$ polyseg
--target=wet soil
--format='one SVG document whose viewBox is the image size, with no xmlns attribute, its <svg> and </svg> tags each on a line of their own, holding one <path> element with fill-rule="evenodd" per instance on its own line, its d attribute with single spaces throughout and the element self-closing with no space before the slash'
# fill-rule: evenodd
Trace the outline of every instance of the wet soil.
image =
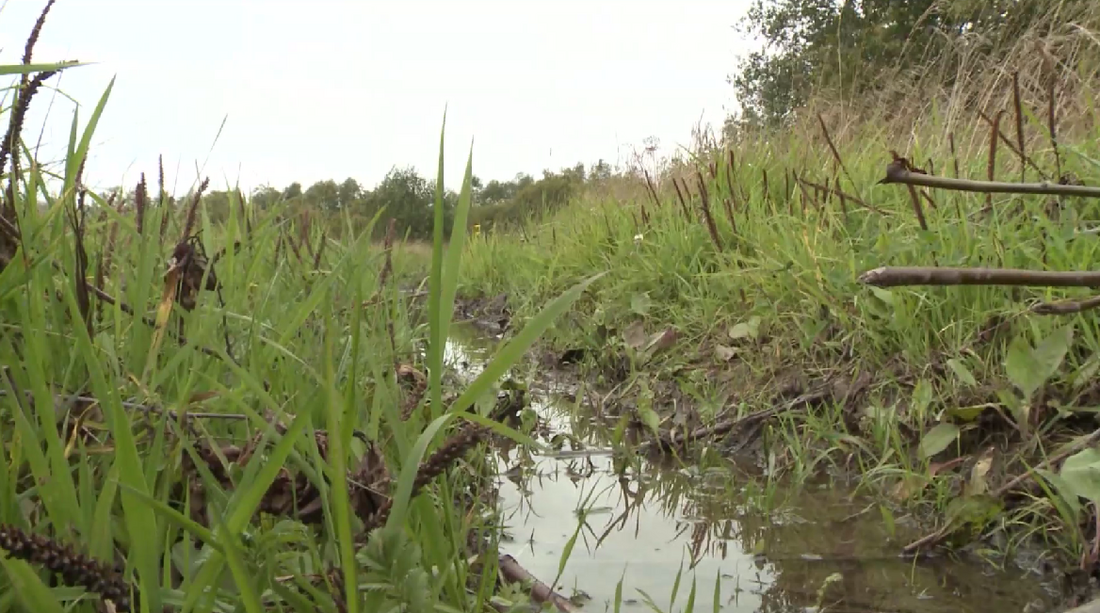
<svg viewBox="0 0 1100 613">
<path fill-rule="evenodd" d="M 886 518 L 876 503 L 835 482 L 810 483 L 798 488 L 760 484 L 758 468 L 725 461 L 703 467 L 616 456 L 608 440 L 611 426 L 574 409 L 575 384 L 546 370 L 530 387 L 531 406 L 542 422 L 538 437 L 554 450 L 543 455 L 508 446 L 499 449 L 497 486 L 505 536 L 501 552 L 514 556 L 531 574 L 554 587 L 587 610 L 613 610 L 616 591 L 621 580 L 622 611 L 652 610 L 650 602 L 664 612 L 685 610 L 693 579 L 696 583 L 695 610 L 754 612 L 822 611 L 1028 611 L 1035 613 L 1060 609 L 1062 583 L 1026 556 L 1007 561 L 980 560 L 974 556 L 901 556 L 901 546 L 920 536 L 918 526 L 905 518 Z M 475 377 L 493 350 L 493 326 L 458 325 L 447 348 L 447 359 L 466 377 Z M 578 535 L 563 572 L 558 576 L 562 556 L 574 532 Z"/>
</svg>

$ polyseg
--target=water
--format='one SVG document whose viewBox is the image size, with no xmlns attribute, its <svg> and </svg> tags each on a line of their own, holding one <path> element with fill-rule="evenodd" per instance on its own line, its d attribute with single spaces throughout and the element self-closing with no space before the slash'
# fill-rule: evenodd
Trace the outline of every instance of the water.
<svg viewBox="0 0 1100 613">
<path fill-rule="evenodd" d="M 902 546 L 919 535 L 900 526 L 892 537 L 877 506 L 832 486 L 806 487 L 796 493 L 782 492 L 769 504 L 758 486 L 739 484 L 732 469 L 673 469 L 648 463 L 637 473 L 617 474 L 609 449 L 582 428 L 576 432 L 583 449 L 575 451 L 567 440 L 555 454 L 534 455 L 514 449 L 500 451 L 498 485 L 507 538 L 500 546 L 534 576 L 549 585 L 558 574 L 561 556 L 583 516 L 581 531 L 555 589 L 590 611 L 612 611 L 617 583 L 622 580 L 622 611 L 651 611 L 646 594 L 662 612 L 683 611 L 694 579 L 696 583 L 695 611 L 779 613 L 809 611 L 990 612 L 1052 609 L 1056 597 L 1037 575 L 1014 567 L 998 570 L 989 565 L 941 558 L 919 561 L 896 557 Z M 446 358 L 474 378 L 492 347 L 466 333 L 462 341 L 450 341 Z M 533 407 L 549 424 L 550 433 L 574 433 L 574 423 L 548 392 L 532 398 Z M 675 581 L 683 568 L 678 593 Z M 721 591 L 715 603 L 716 580 Z"/>
</svg>

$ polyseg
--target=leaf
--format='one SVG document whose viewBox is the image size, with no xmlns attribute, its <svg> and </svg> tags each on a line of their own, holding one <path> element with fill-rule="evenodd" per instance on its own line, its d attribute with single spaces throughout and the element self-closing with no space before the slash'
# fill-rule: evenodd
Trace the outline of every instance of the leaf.
<svg viewBox="0 0 1100 613">
<path fill-rule="evenodd" d="M 460 274 L 461 259 L 467 234 L 468 216 L 472 201 L 472 166 L 473 148 L 471 144 L 459 197 L 454 213 L 451 236 L 446 250 L 444 266 L 442 270 L 441 299 L 438 313 L 441 338 L 445 340 L 448 336 Z M 442 174 L 439 175 L 437 189 L 437 203 L 442 192 Z"/>
<path fill-rule="evenodd" d="M 1091 381 L 1095 376 L 1100 366 L 1100 353 L 1094 353 L 1078 371 L 1075 375 L 1072 384 L 1075 389 L 1078 389 Z"/>
<path fill-rule="evenodd" d="M 958 378 L 963 383 L 972 387 L 977 385 L 977 381 L 969 369 L 965 366 L 961 360 L 954 358 L 947 360 L 946 364 Z"/>
<path fill-rule="evenodd" d="M 1042 477 L 1053 486 L 1061 502 L 1065 504 L 1068 510 L 1074 517 L 1078 517 L 1082 509 L 1079 498 L 1069 484 L 1059 475 L 1051 471 L 1036 467 L 1035 472 Z"/>
<path fill-rule="evenodd" d="M 959 437 L 960 431 L 958 427 L 950 423 L 940 423 L 927 432 L 922 439 L 919 448 L 919 452 L 921 459 L 927 459 L 939 453 L 944 450 Z"/>
<path fill-rule="evenodd" d="M 640 316 L 645 316 L 649 311 L 652 305 L 652 301 L 647 292 L 640 292 L 642 293 L 637 293 L 632 296 L 630 304 L 631 311 Z"/>
<path fill-rule="evenodd" d="M 1034 348 L 1021 336 L 1014 337 L 1009 346 L 1005 361 L 1006 373 L 1011 382 L 1029 399 L 1059 368 L 1072 341 L 1074 327 L 1070 324 L 1054 331 Z"/>
<path fill-rule="evenodd" d="M 982 404 L 963 407 L 953 407 L 947 409 L 947 414 L 956 419 L 967 422 L 971 422 L 975 420 L 988 408 L 997 406 L 988 402 Z"/>
<path fill-rule="evenodd" d="M 455 415 L 455 413 L 447 413 L 433 420 L 418 438 L 413 448 L 403 460 L 401 472 L 398 479 L 397 486 L 392 498 L 393 502 L 385 528 L 389 531 L 400 529 L 405 523 L 416 477 L 422 460 L 430 443 L 438 431 L 444 427 Z"/>
<path fill-rule="evenodd" d="M 678 336 L 676 330 L 669 328 L 650 336 L 645 346 L 644 351 L 647 357 L 651 357 L 661 351 L 671 348 L 675 343 Z"/>
<path fill-rule="evenodd" d="M 974 495 L 972 496 L 960 496 L 953 499 L 948 503 L 945 514 L 949 521 L 968 524 L 980 529 L 996 518 L 1003 509 L 1003 505 L 999 499 L 984 495 Z"/>
<path fill-rule="evenodd" d="M 992 466 L 994 450 L 991 446 L 982 454 L 972 468 L 970 478 L 966 492 L 969 495 L 980 495 L 988 492 L 988 484 L 986 478 Z"/>
<path fill-rule="evenodd" d="M 633 323 L 624 330 L 622 335 L 626 345 L 632 349 L 637 350 L 644 346 L 648 339 L 644 329 L 644 324 L 639 320 Z"/>
<path fill-rule="evenodd" d="M 1100 450 L 1093 448 L 1087 448 L 1068 458 L 1064 462 L 1059 474 L 1072 493 L 1078 496 L 1096 502 L 1100 501 Z"/>
<path fill-rule="evenodd" d="M 749 338 L 754 339 L 758 338 L 760 322 L 760 317 L 754 316 L 749 318 L 746 322 L 740 322 L 729 329 L 728 334 L 731 340 L 737 340 L 745 338 Z"/>
<path fill-rule="evenodd" d="M 640 420 L 656 435 L 659 434 L 660 418 L 658 414 L 649 403 L 639 403 L 636 409 Z"/>
<path fill-rule="evenodd" d="M 895 295 L 889 290 L 874 286 L 869 286 L 873 294 L 881 301 L 890 306 L 895 306 Z"/>
<path fill-rule="evenodd" d="M 728 361 L 737 355 L 737 349 L 721 344 L 715 345 L 715 356 L 721 361 Z"/>
<path fill-rule="evenodd" d="M 439 154 L 435 198 L 433 206 L 433 245 L 431 266 L 429 276 L 429 341 L 428 348 L 429 398 L 433 415 L 438 415 L 442 406 L 442 375 L 445 344 L 446 340 L 442 317 L 444 238 L 444 180 L 446 107 L 443 116 L 443 125 L 440 136 Z"/>
<path fill-rule="evenodd" d="M 9 589 L 14 592 L 19 600 L 24 606 L 25 610 L 46 613 L 61 613 L 65 610 L 57 599 L 26 562 L 4 556 L 0 558 L 0 563 L 4 568 L 10 580 Z"/>
<path fill-rule="evenodd" d="M 489 363 L 485 365 L 481 373 L 452 404 L 448 411 L 463 412 L 486 393 L 511 368 L 520 361 L 530 348 L 550 325 L 575 302 L 590 285 L 605 275 L 605 271 L 589 277 L 576 284 L 543 307 L 541 311 L 525 325 L 523 329 L 504 345 L 498 349 Z M 526 440 L 526 437 L 517 439 L 518 433 L 511 429 L 502 426 L 498 432 L 508 432 L 507 436 L 515 440 Z M 465 416 L 467 420 L 477 416 Z"/>
<path fill-rule="evenodd" d="M 914 387 L 912 394 L 910 413 L 916 416 L 923 416 L 932 401 L 933 395 L 933 390 L 930 382 L 926 379 L 921 378 Z"/>
</svg>

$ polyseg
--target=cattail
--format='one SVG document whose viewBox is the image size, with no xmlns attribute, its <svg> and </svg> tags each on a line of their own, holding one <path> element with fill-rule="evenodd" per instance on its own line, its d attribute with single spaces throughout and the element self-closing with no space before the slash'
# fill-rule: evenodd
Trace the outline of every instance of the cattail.
<svg viewBox="0 0 1100 613">
<path fill-rule="evenodd" d="M 130 612 L 130 589 L 117 570 L 80 553 L 43 535 L 29 534 L 12 525 L 0 525 L 0 547 L 8 552 L 11 556 L 43 567 L 61 577 L 64 584 L 70 586 L 81 586 L 89 591 L 113 602 L 117 610 L 123 612 Z"/>
</svg>

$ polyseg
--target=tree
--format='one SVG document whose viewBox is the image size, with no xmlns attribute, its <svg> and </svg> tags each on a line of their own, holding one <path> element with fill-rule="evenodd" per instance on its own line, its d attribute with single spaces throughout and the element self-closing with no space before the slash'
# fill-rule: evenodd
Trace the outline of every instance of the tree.
<svg viewBox="0 0 1100 613">
<path fill-rule="evenodd" d="M 283 199 L 288 200 L 299 198 L 302 196 L 302 185 L 298 182 L 293 182 L 284 190 L 282 195 Z"/>
<path fill-rule="evenodd" d="M 362 188 L 356 180 L 350 177 L 341 183 L 337 191 L 337 200 L 339 209 L 346 209 L 350 208 L 359 200 L 364 196 Z"/>
<path fill-rule="evenodd" d="M 411 236 L 418 238 L 430 238 L 434 224 L 434 216 L 432 208 L 434 203 L 434 188 L 426 179 L 422 177 L 412 167 L 400 168 L 394 167 L 383 179 L 367 198 L 367 210 L 375 212 L 385 206 L 384 219 L 392 218 L 396 220 L 396 229 L 400 232 L 408 231 Z M 449 198 L 445 198 L 445 228 L 453 217 L 452 206 L 447 206 Z"/>
<path fill-rule="evenodd" d="M 306 202 L 321 209 L 333 211 L 340 209 L 339 188 L 334 180 L 325 180 L 316 182 L 307 189 L 303 195 Z"/>
<path fill-rule="evenodd" d="M 737 91 L 741 107 L 741 121 L 751 123 L 780 124 L 817 89 L 839 90 L 849 95 L 860 95 L 902 78 L 931 57 L 936 57 L 963 32 L 980 34 L 967 39 L 972 51 L 993 53 L 1017 39 L 1050 8 L 1050 0 L 755 0 L 739 27 L 742 34 L 763 39 L 764 46 L 741 59 L 737 73 L 728 79 Z M 1062 0 L 1058 5 L 1067 12 L 1083 9 L 1089 0 Z M 936 72 L 949 85 L 957 72 L 948 64 Z M 726 125 L 723 133 L 732 134 L 734 128 Z"/>
<path fill-rule="evenodd" d="M 251 204 L 261 210 L 267 210 L 271 208 L 282 199 L 282 192 L 268 185 L 264 185 L 254 189 L 251 194 Z"/>
</svg>

